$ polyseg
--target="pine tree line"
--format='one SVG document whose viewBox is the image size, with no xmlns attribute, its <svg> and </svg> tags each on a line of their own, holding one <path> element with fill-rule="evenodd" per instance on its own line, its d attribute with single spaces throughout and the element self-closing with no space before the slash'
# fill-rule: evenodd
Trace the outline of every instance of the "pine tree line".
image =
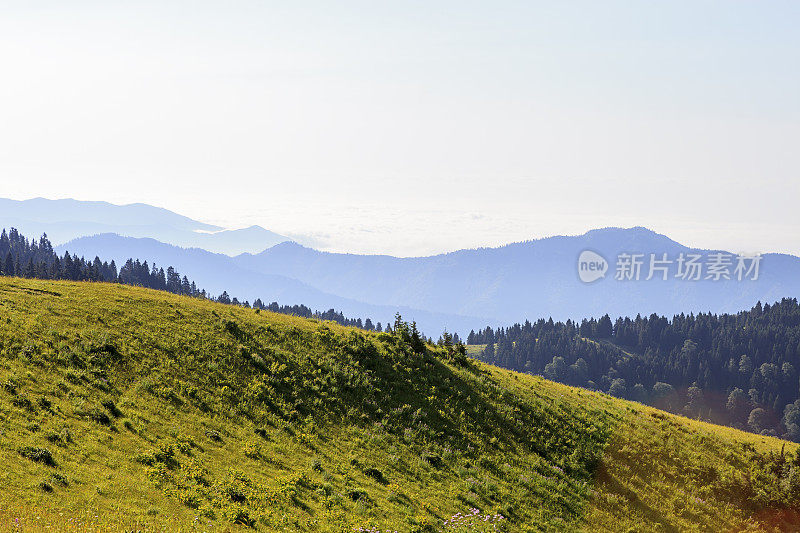
<svg viewBox="0 0 800 533">
<path fill-rule="evenodd" d="M 0 275 L 42 279 L 101 282 L 118 283 L 165 291 L 176 294 L 207 299 L 227 304 L 251 307 L 248 301 L 241 302 L 235 297 L 231 298 L 225 290 L 218 298 L 197 287 L 196 283 L 170 266 L 165 269 L 138 259 L 130 259 L 118 270 L 115 261 L 103 261 L 97 256 L 92 261 L 66 252 L 59 257 L 45 233 L 39 240 L 25 238 L 14 228 L 0 232 Z M 252 307 L 290 315 L 334 321 L 342 325 L 369 330 L 383 331 L 381 323 L 373 324 L 371 319 L 351 319 L 332 309 L 322 312 L 313 310 L 303 305 L 279 305 L 276 301 L 266 306 L 257 298 Z"/>
<path fill-rule="evenodd" d="M 369 331 L 374 331 L 383 332 L 383 327 L 380 321 L 374 324 L 370 317 L 363 320 L 359 318 L 354 319 L 345 317 L 341 311 L 335 311 L 333 308 L 323 312 L 313 310 L 304 305 L 279 305 L 276 301 L 266 305 L 259 299 L 255 299 L 252 308 L 264 310 L 306 318 L 313 318 L 321 320 L 328 320 L 336 322 L 342 325 L 355 327 Z M 387 332 L 389 326 L 387 323 Z"/>
<path fill-rule="evenodd" d="M 468 334 L 468 344 L 486 345 L 480 358 L 503 367 L 540 375 L 556 381 L 606 392 L 612 395 L 645 403 L 689 416 L 765 434 L 782 436 L 800 442 L 800 307 L 797 300 L 787 298 L 773 305 L 758 303 L 753 309 L 735 314 L 681 314 L 669 319 L 654 314 L 648 317 L 620 318 L 613 322 L 609 316 L 577 322 L 555 322 L 551 319 L 514 325 L 506 328 L 488 328 Z"/>
</svg>

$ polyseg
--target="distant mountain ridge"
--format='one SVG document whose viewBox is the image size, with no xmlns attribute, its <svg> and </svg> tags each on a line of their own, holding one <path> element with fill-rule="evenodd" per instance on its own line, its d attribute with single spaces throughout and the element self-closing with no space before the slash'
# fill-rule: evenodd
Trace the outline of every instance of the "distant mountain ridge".
<svg viewBox="0 0 800 533">
<path fill-rule="evenodd" d="M 445 309 L 465 315 L 489 316 L 505 324 L 542 317 L 565 319 L 608 314 L 613 316 L 657 313 L 667 315 L 695 311 L 733 312 L 751 307 L 759 300 L 770 301 L 800 294 L 800 259 L 782 254 L 765 254 L 762 259 L 760 276 L 757 281 L 709 281 L 659 280 L 618 282 L 614 280 L 614 259 L 623 252 L 675 256 L 681 253 L 708 253 L 687 247 L 644 227 L 595 229 L 580 236 L 562 236 L 511 244 L 502 247 L 465 250 L 423 258 L 396 258 L 385 256 L 363 256 L 318 252 L 293 243 L 282 244 L 255 255 L 244 255 L 236 258 L 239 263 L 252 271 L 286 275 L 337 294 L 364 301 L 379 301 L 393 305 L 407 305 L 437 311 Z M 581 282 L 577 274 L 577 258 L 586 249 L 599 251 L 611 264 L 607 278 L 591 285 Z"/>
<path fill-rule="evenodd" d="M 149 238 L 187 248 L 196 247 L 233 256 L 245 252 L 257 252 L 290 239 L 258 226 L 232 230 L 194 220 L 166 209 L 139 203 L 120 205 L 103 202 L 68 199 L 50 200 L 43 197 L 20 201 L 0 198 L 0 227 L 17 227 L 23 234 L 38 236 L 45 232 L 54 243 L 59 244 L 81 237 L 112 232 L 124 236 Z"/>
<path fill-rule="evenodd" d="M 484 322 L 489 318 L 459 316 L 454 313 L 440 313 L 412 307 L 375 304 L 342 297 L 313 287 L 288 276 L 251 271 L 239 265 L 236 259 L 222 254 L 215 254 L 199 248 L 183 248 L 146 238 L 123 237 L 115 234 L 103 234 L 77 239 L 55 247 L 59 253 L 68 252 L 92 258 L 96 255 L 101 255 L 108 260 L 114 259 L 120 266 L 127 258 L 136 258 L 163 266 L 172 265 L 179 271 L 188 275 L 200 286 L 216 297 L 224 291 L 242 301 L 247 300 L 252 302 L 259 297 L 266 304 L 275 301 L 284 305 L 302 304 L 321 311 L 334 309 L 354 318 L 369 318 L 383 324 L 391 323 L 396 312 L 411 317 L 427 327 L 424 332 L 429 335 L 437 334 L 446 328 L 468 329 Z"/>
<path fill-rule="evenodd" d="M 409 320 L 416 320 L 427 335 L 436 335 L 444 329 L 462 334 L 487 326 L 495 327 L 546 317 L 562 320 L 604 316 L 667 315 L 694 312 L 735 312 L 752 307 L 758 301 L 773 302 L 785 297 L 800 297 L 800 259 L 790 255 L 766 254 L 762 257 L 758 281 L 714 280 L 687 281 L 674 278 L 631 281 L 614 280 L 616 260 L 622 253 L 639 253 L 645 261 L 652 254 L 676 259 L 679 254 L 697 253 L 707 258 L 713 251 L 693 249 L 643 227 L 594 229 L 582 235 L 549 237 L 490 248 L 468 249 L 425 257 L 400 258 L 386 255 L 364 255 L 323 252 L 303 246 L 258 226 L 231 231 L 146 204 L 115 205 L 111 203 L 38 199 L 20 201 L 0 199 L 0 226 L 16 227 L 26 235 L 48 234 L 59 250 L 123 261 L 130 257 L 173 266 L 216 295 L 224 290 L 244 300 L 276 301 L 284 305 L 303 304 L 322 310 L 334 308 L 350 316 L 386 321 L 398 310 Z M 578 256 L 588 249 L 606 260 L 608 270 L 603 278 L 586 284 L 578 277 Z"/>
<path fill-rule="evenodd" d="M 381 255 L 363 255 L 322 252 L 291 242 L 282 243 L 255 254 L 241 254 L 221 261 L 206 252 L 165 248 L 157 243 L 107 235 L 83 238 L 60 247 L 86 256 L 103 253 L 109 257 L 133 256 L 175 266 L 210 290 L 236 290 L 239 298 L 275 300 L 282 304 L 303 303 L 320 309 L 334 307 L 351 316 L 384 317 L 366 309 L 400 310 L 408 320 L 416 320 L 427 335 L 435 335 L 444 329 L 462 334 L 489 325 L 495 327 L 546 317 L 561 320 L 603 316 L 671 315 L 694 312 L 735 312 L 753 307 L 758 301 L 773 302 L 785 297 L 800 297 L 800 258 L 782 254 L 766 254 L 762 257 L 758 281 L 657 279 L 632 281 L 614 280 L 615 259 L 622 253 L 667 255 L 674 259 L 680 254 L 697 253 L 706 256 L 713 251 L 693 249 L 643 227 L 596 229 L 579 236 L 558 236 L 506 245 L 501 247 L 463 250 L 427 257 L 403 258 Z M 594 250 L 610 263 L 606 277 L 593 283 L 584 283 L 578 278 L 577 261 L 582 250 Z"/>
</svg>

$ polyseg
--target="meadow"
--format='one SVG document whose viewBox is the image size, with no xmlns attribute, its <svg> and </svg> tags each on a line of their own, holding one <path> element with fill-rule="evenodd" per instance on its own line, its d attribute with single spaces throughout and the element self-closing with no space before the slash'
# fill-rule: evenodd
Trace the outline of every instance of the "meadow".
<svg viewBox="0 0 800 533">
<path fill-rule="evenodd" d="M 800 518 L 800 455 L 796 445 L 676 416 L 645 406 L 480 363 L 450 347 L 429 345 L 420 350 L 400 334 L 378 333 L 117 284 L 2 278 L 0 285 L 0 525 L 3 530 L 142 531 L 411 531 L 761 531 L 797 529 Z"/>
</svg>

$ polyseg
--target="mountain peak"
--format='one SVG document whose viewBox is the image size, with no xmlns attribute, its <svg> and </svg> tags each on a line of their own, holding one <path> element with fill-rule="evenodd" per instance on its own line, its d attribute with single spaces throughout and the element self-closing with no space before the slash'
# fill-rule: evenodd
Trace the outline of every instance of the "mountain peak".
<svg viewBox="0 0 800 533">
<path fill-rule="evenodd" d="M 614 226 L 610 226 L 608 227 L 598 228 L 590 230 L 582 235 L 588 236 L 600 234 L 619 233 L 630 235 L 636 235 L 655 236 L 666 237 L 644 226 L 622 227 Z"/>
</svg>

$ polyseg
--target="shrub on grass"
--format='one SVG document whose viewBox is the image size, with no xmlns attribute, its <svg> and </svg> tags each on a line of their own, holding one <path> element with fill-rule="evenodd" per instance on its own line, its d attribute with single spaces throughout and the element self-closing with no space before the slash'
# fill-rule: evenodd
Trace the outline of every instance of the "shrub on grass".
<svg viewBox="0 0 800 533">
<path fill-rule="evenodd" d="M 260 447 L 256 443 L 249 442 L 244 445 L 243 451 L 245 456 L 252 459 L 261 459 L 262 455 Z"/>
<path fill-rule="evenodd" d="M 100 409 L 96 408 L 89 412 L 87 416 L 92 420 L 102 425 L 110 426 L 111 420 L 108 414 L 104 411 Z"/>
<path fill-rule="evenodd" d="M 429 454 L 427 453 L 422 455 L 422 459 L 431 466 L 435 468 L 440 468 L 444 465 L 442 459 L 440 456 L 433 454 Z"/>
<path fill-rule="evenodd" d="M 136 455 L 135 461 L 147 466 L 153 466 L 160 464 L 170 468 L 177 466 L 177 462 L 175 459 L 175 446 L 172 444 L 162 444 L 156 449 L 148 453 L 141 453 Z"/>
<path fill-rule="evenodd" d="M 40 463 L 49 466 L 55 466 L 56 464 L 49 450 L 45 448 L 27 446 L 19 449 L 18 451 L 20 455 L 32 461 Z"/>
<path fill-rule="evenodd" d="M 247 498 L 244 492 L 234 486 L 228 486 L 224 489 L 224 493 L 230 501 L 238 503 L 246 502 Z"/>
<path fill-rule="evenodd" d="M 237 505 L 232 506 L 228 506 L 223 509 L 223 515 L 231 522 L 245 525 L 250 527 L 254 526 L 254 520 L 252 520 L 247 510 Z"/>
<path fill-rule="evenodd" d="M 205 432 L 205 434 L 208 438 L 215 442 L 221 443 L 223 440 L 221 434 L 217 431 L 213 430 L 209 430 Z"/>
<path fill-rule="evenodd" d="M 154 454 L 150 453 L 140 453 L 135 456 L 135 461 L 141 464 L 148 466 L 153 466 L 156 462 Z"/>
<path fill-rule="evenodd" d="M 347 495 L 349 499 L 355 502 L 359 501 L 359 500 L 368 498 L 368 493 L 364 490 L 359 488 L 355 488 L 347 491 Z"/>
<path fill-rule="evenodd" d="M 84 372 L 80 372 L 72 369 L 68 369 L 65 374 L 65 379 L 69 382 L 77 385 L 81 383 L 85 376 Z"/>
<path fill-rule="evenodd" d="M 36 412 L 34 406 L 30 399 L 24 394 L 19 396 L 15 396 L 12 400 L 12 404 L 18 408 L 27 410 L 32 412 Z"/>
<path fill-rule="evenodd" d="M 102 405 L 113 417 L 118 418 L 123 414 L 117 407 L 113 401 L 109 399 L 103 402 L 102 401 Z"/>
<path fill-rule="evenodd" d="M 373 468 L 368 468 L 364 470 L 364 474 L 369 477 L 382 484 L 388 484 L 383 474 L 379 469 Z"/>
<path fill-rule="evenodd" d="M 268 441 L 272 439 L 267 429 L 263 428 L 254 428 L 254 433 L 263 439 Z"/>
</svg>

